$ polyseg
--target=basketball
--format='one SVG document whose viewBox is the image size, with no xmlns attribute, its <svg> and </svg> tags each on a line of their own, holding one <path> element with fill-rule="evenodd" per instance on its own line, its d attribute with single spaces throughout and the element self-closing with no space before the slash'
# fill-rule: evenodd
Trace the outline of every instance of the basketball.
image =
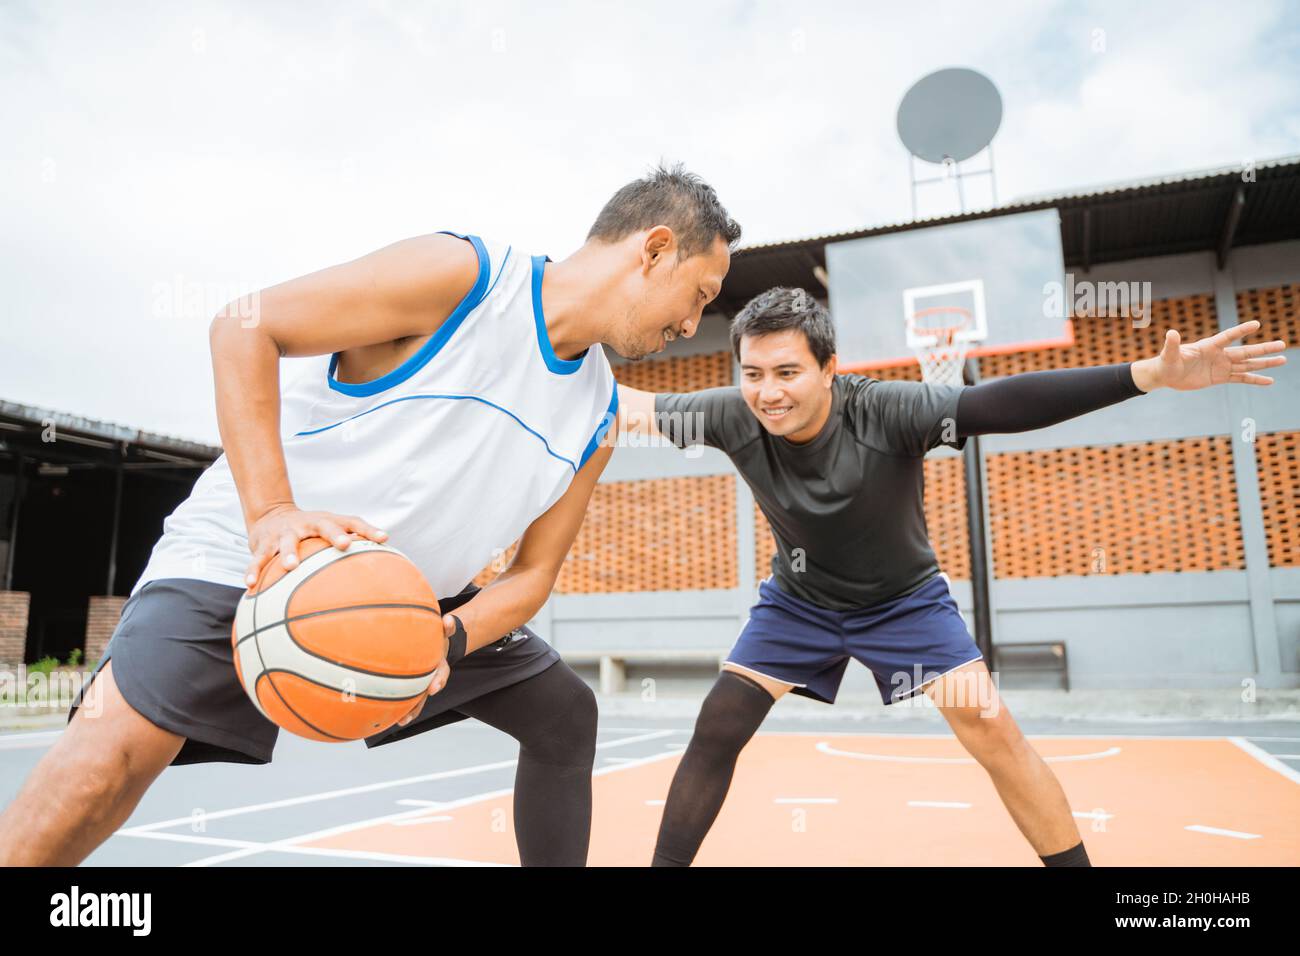
<svg viewBox="0 0 1300 956">
<path fill-rule="evenodd" d="M 236 676 L 256 708 L 279 727 L 311 740 L 339 743 L 373 735 L 396 723 L 427 690 L 445 647 L 438 602 L 426 579 L 409 559 L 392 547 L 362 539 L 341 551 L 322 538 L 308 538 L 298 543 L 299 566 L 286 572 L 278 555 L 264 566 L 259 580 L 238 602 L 232 630 Z"/>
</svg>

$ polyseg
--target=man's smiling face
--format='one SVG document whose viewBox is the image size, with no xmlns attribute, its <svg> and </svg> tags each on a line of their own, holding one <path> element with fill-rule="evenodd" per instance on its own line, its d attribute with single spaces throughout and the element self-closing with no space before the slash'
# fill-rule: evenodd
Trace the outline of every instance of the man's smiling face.
<svg viewBox="0 0 1300 956">
<path fill-rule="evenodd" d="M 826 419 L 836 367 L 836 358 L 832 355 L 824 367 L 818 365 L 804 334 L 795 328 L 758 335 L 746 335 L 740 340 L 741 392 L 751 411 L 769 433 L 798 442 L 806 441 L 814 437 Z"/>
</svg>

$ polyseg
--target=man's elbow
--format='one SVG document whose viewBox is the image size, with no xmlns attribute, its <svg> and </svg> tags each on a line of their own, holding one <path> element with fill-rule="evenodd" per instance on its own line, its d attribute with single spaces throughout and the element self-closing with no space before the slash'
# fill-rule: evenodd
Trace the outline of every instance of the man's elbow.
<svg viewBox="0 0 1300 956">
<path fill-rule="evenodd" d="M 215 314 L 209 324 L 209 343 L 213 356 L 227 351 L 237 343 L 251 342 L 255 339 L 265 348 L 268 344 L 280 358 L 285 356 L 285 350 L 261 325 L 255 294 L 231 301 Z"/>
</svg>

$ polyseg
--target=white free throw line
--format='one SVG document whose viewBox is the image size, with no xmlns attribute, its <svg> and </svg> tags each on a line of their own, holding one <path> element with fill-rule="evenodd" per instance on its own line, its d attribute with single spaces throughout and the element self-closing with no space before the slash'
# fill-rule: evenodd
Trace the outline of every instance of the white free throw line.
<svg viewBox="0 0 1300 956">
<path fill-rule="evenodd" d="M 815 749 L 825 754 L 871 761 L 913 763 L 954 764 L 973 764 L 977 761 L 972 757 L 934 757 L 899 755 L 875 754 L 840 750 L 831 746 L 829 742 L 823 741 L 817 744 Z M 1041 758 L 1046 762 L 1063 762 L 1093 760 L 1119 755 L 1121 747 L 1111 747 L 1105 750 L 1086 754 L 1054 756 L 1048 756 Z"/>
<path fill-rule="evenodd" d="M 1256 839 L 1261 838 L 1261 835 L 1202 825 L 1190 825 L 1183 828 L 1189 831 L 1204 833 L 1212 835 L 1225 836 L 1240 839 Z"/>
</svg>

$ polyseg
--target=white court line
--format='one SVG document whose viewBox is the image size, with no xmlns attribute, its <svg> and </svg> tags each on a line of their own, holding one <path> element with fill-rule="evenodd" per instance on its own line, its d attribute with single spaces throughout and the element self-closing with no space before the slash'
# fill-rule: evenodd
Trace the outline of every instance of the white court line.
<svg viewBox="0 0 1300 956">
<path fill-rule="evenodd" d="M 650 799 L 644 801 L 646 806 L 666 806 L 666 799 Z"/>
<path fill-rule="evenodd" d="M 1275 758 L 1281 760 L 1300 760 L 1300 754 L 1270 754 Z"/>
<path fill-rule="evenodd" d="M 156 832 L 130 833 L 135 838 L 150 839 L 189 844 L 241 847 L 246 848 L 263 847 L 265 851 L 280 852 L 299 855 L 322 856 L 406 863 L 434 866 L 494 867 L 503 865 L 450 858 L 417 857 L 366 851 L 310 847 L 291 847 L 273 846 L 250 841 L 221 838 L 201 837 L 184 834 Z"/>
<path fill-rule="evenodd" d="M 405 826 L 422 825 L 430 823 L 439 823 L 450 822 L 455 819 L 450 816 L 432 816 L 428 817 L 423 817 L 411 820 L 398 821 L 392 825 L 396 826 Z"/>
<path fill-rule="evenodd" d="M 1223 741 L 1231 739 L 1233 735 L 1227 733 L 1215 735 L 1185 735 L 1179 734 L 1161 735 L 1092 732 L 1071 734 L 1025 734 L 1026 739 L 1094 740 L 1122 739 L 1127 740 L 1154 740 Z M 761 737 L 772 736 L 859 737 L 887 737 L 929 739 L 957 739 L 951 731 L 944 733 L 914 733 L 894 731 L 858 730 L 817 730 L 805 731 L 765 730 L 755 735 Z M 1274 741 L 1300 741 L 1300 738 L 1247 735 L 1242 739 Z"/>
<path fill-rule="evenodd" d="M 1288 766 L 1280 761 L 1276 756 L 1249 742 L 1246 738 L 1238 737 L 1229 737 L 1228 740 L 1269 768 L 1276 771 L 1295 783 L 1300 783 L 1300 771 Z"/>
<path fill-rule="evenodd" d="M 601 730 L 609 732 L 644 733 L 667 730 L 672 733 L 691 733 L 694 727 L 678 728 L 660 728 L 646 727 L 642 728 L 628 727 L 606 727 Z"/>
<path fill-rule="evenodd" d="M 1261 835 L 1202 825 L 1190 825 L 1183 828 L 1190 831 L 1242 839 L 1260 839 Z"/>
<path fill-rule="evenodd" d="M 349 796 L 419 783 L 460 777 L 515 766 L 517 759 L 507 760 L 340 789 L 204 813 L 202 819 L 207 821 Z M 174 826 L 191 824 L 194 819 L 193 815 L 126 828 L 117 832 L 130 835 Z M 665 736 L 667 732 L 661 731 L 636 737 L 598 743 L 596 749 L 617 747 Z"/>
<path fill-rule="evenodd" d="M 838 798 L 824 798 L 820 797 L 800 798 L 791 797 L 787 798 L 779 797 L 774 799 L 774 803 L 779 804 L 838 804 Z"/>
<path fill-rule="evenodd" d="M 381 824 L 416 818 L 419 814 L 428 813 L 428 808 L 419 808 L 398 813 L 389 814 L 324 829 L 234 851 L 193 861 L 184 866 L 208 866 L 265 852 L 272 852 L 302 843 L 326 838 Z M 511 787 L 443 803 L 439 809 L 453 809 L 512 794 Z M 672 754 L 655 754 L 627 764 L 600 768 L 593 771 L 594 776 L 655 762 L 673 756 Z M 135 835 L 120 830 L 118 834 Z M 413 860 L 424 859 L 419 857 L 409 857 Z M 615 745 L 625 741 L 610 742 Z"/>
<path fill-rule="evenodd" d="M 7 750 L 29 749 L 52 746 L 63 731 L 55 731 L 53 732 L 30 733 L 7 735 L 0 735 L 0 751 Z"/>
<path fill-rule="evenodd" d="M 915 763 L 958 764 L 972 764 L 977 762 L 974 757 L 935 757 L 875 754 L 839 750 L 830 746 L 829 742 L 823 741 L 816 745 L 816 750 L 825 754 L 869 761 Z M 1041 757 L 1046 762 L 1068 762 L 1100 759 L 1117 755 L 1122 752 L 1120 747 L 1112 747 L 1105 750 L 1087 754 Z"/>
<path fill-rule="evenodd" d="M 684 728 L 626 727 L 604 727 L 599 728 L 600 732 L 621 733 L 639 734 L 644 733 L 667 731 L 671 733 L 689 733 L 694 729 L 690 727 Z"/>
<path fill-rule="evenodd" d="M 947 808 L 968 809 L 973 807 L 972 803 L 962 802 L 928 801 L 909 800 L 906 805 L 913 807 Z"/>
</svg>

